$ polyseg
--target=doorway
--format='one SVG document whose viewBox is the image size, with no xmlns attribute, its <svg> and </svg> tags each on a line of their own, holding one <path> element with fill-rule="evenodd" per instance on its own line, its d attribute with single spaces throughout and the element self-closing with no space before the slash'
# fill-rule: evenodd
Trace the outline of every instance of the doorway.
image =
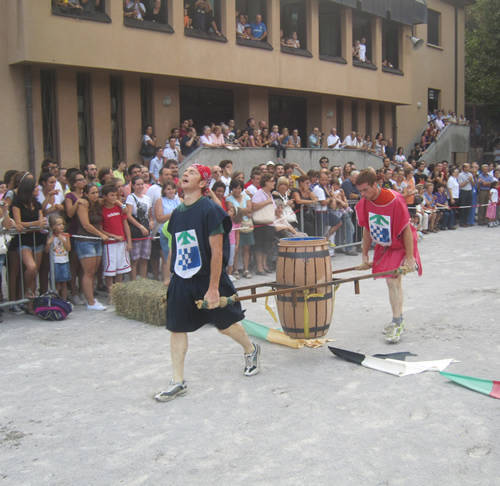
<svg viewBox="0 0 500 486">
<path fill-rule="evenodd" d="M 270 95 L 269 100 L 269 113 L 270 127 L 275 124 L 279 125 L 281 133 L 283 127 L 287 127 L 291 135 L 292 129 L 298 129 L 301 140 L 302 147 L 305 147 L 307 142 L 307 99 L 299 96 L 277 95 Z"/>
</svg>

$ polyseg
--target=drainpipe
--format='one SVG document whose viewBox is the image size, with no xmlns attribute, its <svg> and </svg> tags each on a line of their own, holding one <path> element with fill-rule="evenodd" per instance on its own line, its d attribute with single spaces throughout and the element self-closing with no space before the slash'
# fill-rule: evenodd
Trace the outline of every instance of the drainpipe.
<svg viewBox="0 0 500 486">
<path fill-rule="evenodd" d="M 455 100 L 455 114 L 459 113 L 458 112 L 458 7 L 455 6 L 454 18 L 455 22 L 455 44 L 454 48 L 455 54 L 455 74 L 454 78 Z"/>
<path fill-rule="evenodd" d="M 35 176 L 35 156 L 34 139 L 33 116 L 33 101 L 32 70 L 31 66 L 28 65 L 24 67 L 24 82 L 25 94 L 26 116 L 28 147 L 28 153 L 29 171 Z"/>
</svg>

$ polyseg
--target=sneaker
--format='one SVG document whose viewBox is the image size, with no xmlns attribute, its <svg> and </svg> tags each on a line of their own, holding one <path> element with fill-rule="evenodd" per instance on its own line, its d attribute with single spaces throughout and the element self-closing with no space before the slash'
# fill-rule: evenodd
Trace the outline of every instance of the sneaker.
<svg viewBox="0 0 500 486">
<path fill-rule="evenodd" d="M 74 305 L 84 305 L 85 303 L 85 302 L 80 295 L 79 296 L 78 294 L 71 297 L 71 300 Z"/>
<path fill-rule="evenodd" d="M 252 275 L 247 269 L 243 274 L 244 278 L 248 278 L 248 279 L 252 277 Z"/>
<path fill-rule="evenodd" d="M 19 315 L 24 314 L 24 310 L 18 305 L 16 304 L 9 307 L 9 311 L 14 314 Z"/>
<path fill-rule="evenodd" d="M 184 396 L 187 392 L 187 385 L 185 381 L 182 381 L 182 383 L 176 383 L 171 380 L 169 388 L 165 391 L 163 391 L 154 396 L 154 399 L 159 402 L 167 402 L 172 400 L 179 396 Z"/>
<path fill-rule="evenodd" d="M 235 282 L 236 280 L 236 278 L 232 275 L 228 275 L 229 278 L 231 282 Z"/>
<path fill-rule="evenodd" d="M 96 299 L 95 300 L 94 298 L 95 302 L 93 305 L 87 304 L 87 310 L 104 311 L 107 309 L 107 308 Z"/>
<path fill-rule="evenodd" d="M 260 357 L 261 349 L 259 344 L 253 343 L 254 347 L 254 351 L 252 353 L 244 355 L 245 359 L 245 363 L 244 376 L 252 376 L 260 372 Z"/>
<path fill-rule="evenodd" d="M 394 325 L 392 332 L 386 334 L 386 342 L 390 343 L 391 344 L 395 344 L 399 342 L 405 326 L 403 321 L 400 325 Z"/>
</svg>

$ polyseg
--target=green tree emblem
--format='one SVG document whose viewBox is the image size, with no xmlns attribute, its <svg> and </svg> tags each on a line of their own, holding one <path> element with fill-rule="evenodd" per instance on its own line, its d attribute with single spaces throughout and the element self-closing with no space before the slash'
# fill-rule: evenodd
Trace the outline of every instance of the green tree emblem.
<svg viewBox="0 0 500 486">
<path fill-rule="evenodd" d="M 381 226 L 384 225 L 388 225 L 389 223 L 390 222 L 381 215 L 376 214 L 370 217 L 370 221 L 374 222 L 376 224 Z"/>
<path fill-rule="evenodd" d="M 189 241 L 195 241 L 196 239 L 194 236 L 190 235 L 188 231 L 183 231 L 177 238 L 177 242 L 181 244 L 182 245 L 187 245 L 191 242 Z"/>
</svg>

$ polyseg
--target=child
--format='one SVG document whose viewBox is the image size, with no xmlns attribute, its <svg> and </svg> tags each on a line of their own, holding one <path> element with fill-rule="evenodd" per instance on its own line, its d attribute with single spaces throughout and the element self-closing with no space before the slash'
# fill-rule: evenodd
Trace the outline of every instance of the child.
<svg viewBox="0 0 500 486">
<path fill-rule="evenodd" d="M 425 212 L 429 215 L 429 231 L 434 233 L 438 231 L 436 227 L 437 220 L 436 199 L 433 193 L 434 185 L 433 183 L 425 183 L 425 191 L 423 195 L 423 208 Z"/>
<path fill-rule="evenodd" d="M 496 221 L 496 217 L 498 198 L 498 180 L 491 183 L 489 194 L 489 204 L 487 208 L 486 215 L 487 220 L 488 218 L 488 227 L 494 227 L 498 225 Z"/>
<path fill-rule="evenodd" d="M 52 233 L 47 241 L 45 250 L 50 254 L 54 264 L 54 278 L 56 285 L 56 289 L 61 298 L 67 301 L 67 282 L 71 281 L 71 277 L 69 261 L 69 253 L 71 250 L 71 245 L 69 235 L 64 232 L 64 219 L 60 216 L 56 214 L 51 214 L 49 218 L 49 225 Z"/>
<path fill-rule="evenodd" d="M 132 248 L 131 235 L 126 213 L 122 208 L 121 204 L 118 197 L 118 188 L 113 184 L 106 184 L 102 189 L 103 204 L 102 213 L 103 218 L 102 225 L 103 232 L 112 239 L 104 242 L 103 255 L 103 274 L 105 278 L 106 286 L 109 293 L 114 280 L 121 283 L 124 274 L 131 271 L 129 256 L 129 252 Z"/>
</svg>

